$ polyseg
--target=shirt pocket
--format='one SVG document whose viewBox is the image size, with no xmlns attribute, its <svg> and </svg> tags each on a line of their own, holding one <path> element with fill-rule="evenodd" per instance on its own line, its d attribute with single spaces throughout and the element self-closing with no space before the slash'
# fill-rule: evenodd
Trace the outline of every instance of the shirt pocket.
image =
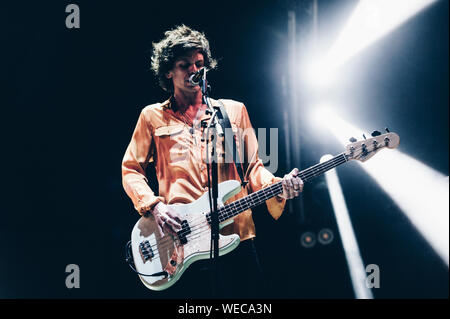
<svg viewBox="0 0 450 319">
<path fill-rule="evenodd" d="M 155 136 L 159 137 L 174 136 L 181 133 L 183 131 L 184 125 L 182 124 L 176 124 L 174 125 L 162 126 L 155 129 Z"/>
<path fill-rule="evenodd" d="M 187 144 L 186 132 L 184 131 L 185 125 L 183 124 L 175 124 L 163 126 L 156 128 L 154 133 L 159 161 L 163 161 L 169 163 L 173 163 L 182 161 L 186 160 L 189 154 L 189 147 Z"/>
</svg>

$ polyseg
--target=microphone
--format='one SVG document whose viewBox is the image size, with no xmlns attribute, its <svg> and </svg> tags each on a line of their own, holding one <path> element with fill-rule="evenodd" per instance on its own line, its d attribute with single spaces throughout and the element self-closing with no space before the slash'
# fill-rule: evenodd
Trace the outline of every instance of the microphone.
<svg viewBox="0 0 450 319">
<path fill-rule="evenodd" d="M 207 69 L 203 67 L 203 68 L 199 70 L 193 74 L 189 77 L 189 82 L 190 84 L 196 86 L 194 85 L 199 85 L 200 81 L 204 74 L 206 70 Z"/>
</svg>

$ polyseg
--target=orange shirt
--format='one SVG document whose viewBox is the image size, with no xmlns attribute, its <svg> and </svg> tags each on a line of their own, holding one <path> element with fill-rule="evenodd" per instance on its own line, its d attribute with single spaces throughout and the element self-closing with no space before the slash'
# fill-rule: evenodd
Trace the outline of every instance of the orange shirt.
<svg viewBox="0 0 450 319">
<path fill-rule="evenodd" d="M 150 210 L 160 201 L 168 204 L 189 203 L 197 199 L 208 190 L 208 180 L 206 160 L 206 142 L 201 141 L 203 129 L 199 122 L 205 120 L 209 123 L 210 115 L 203 114 L 200 118 L 198 123 L 194 123 L 193 130 L 191 124 L 178 112 L 171 108 L 172 98 L 163 103 L 159 103 L 147 106 L 142 110 L 130 142 L 125 153 L 122 163 L 122 180 L 124 189 L 133 202 L 135 208 L 141 215 Z M 258 147 L 257 140 L 244 104 L 231 100 L 221 100 L 224 104 L 234 132 L 239 136 L 240 132 L 246 132 L 241 138 L 237 138 L 237 146 L 239 150 L 241 141 L 245 140 L 244 151 L 248 156 L 244 179 L 248 181 L 248 185 L 226 203 L 231 202 L 280 180 L 265 169 L 261 160 L 258 156 Z M 234 217 L 234 222 L 222 228 L 221 234 L 237 233 L 242 241 L 250 238 L 255 237 L 255 228 L 250 209 Z M 233 163 L 218 163 L 218 175 L 219 183 L 228 180 L 241 180 Z M 150 189 L 145 172 L 147 165 L 154 160 L 160 193 L 157 195 Z M 276 220 L 280 217 L 285 205 L 286 200 L 276 197 L 266 201 L 269 212 Z M 216 100 L 211 99 L 211 105 L 219 105 Z M 218 153 L 222 152 L 218 146 Z"/>
</svg>

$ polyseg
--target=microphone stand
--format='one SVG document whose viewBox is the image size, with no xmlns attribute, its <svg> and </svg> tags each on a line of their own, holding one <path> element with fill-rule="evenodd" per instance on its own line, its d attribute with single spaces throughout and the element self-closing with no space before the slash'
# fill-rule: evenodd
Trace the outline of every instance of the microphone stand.
<svg viewBox="0 0 450 319">
<path fill-rule="evenodd" d="M 212 258 L 213 284 L 213 295 L 215 298 L 218 294 L 219 284 L 219 227 L 218 204 L 218 165 L 217 161 L 218 159 L 216 147 L 218 140 L 218 136 L 223 136 L 223 130 L 218 120 L 217 115 L 219 111 L 218 109 L 214 110 L 212 106 L 210 105 L 208 97 L 208 88 L 206 80 L 206 72 L 204 72 L 199 84 L 201 88 L 203 101 L 207 106 L 208 110 L 206 112 L 213 114 L 206 130 L 206 143 L 208 143 L 210 137 L 209 132 L 210 128 L 214 127 L 214 133 L 211 137 L 212 146 L 211 163 L 211 180 L 208 179 L 210 196 L 209 196 L 211 211 L 211 248 L 214 255 L 209 257 Z M 206 147 L 207 157 L 208 159 L 209 152 L 208 147 Z M 210 164 L 208 160 L 206 164 Z M 211 203 L 211 198 L 212 200 L 212 206 Z"/>
</svg>

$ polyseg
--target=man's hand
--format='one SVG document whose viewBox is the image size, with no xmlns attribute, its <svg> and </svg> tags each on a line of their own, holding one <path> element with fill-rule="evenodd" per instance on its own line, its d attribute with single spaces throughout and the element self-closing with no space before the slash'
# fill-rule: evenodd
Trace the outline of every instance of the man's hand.
<svg viewBox="0 0 450 319">
<path fill-rule="evenodd" d="M 181 229 L 181 220 L 178 213 L 169 210 L 168 206 L 161 202 L 159 202 L 153 209 L 152 213 L 158 225 L 158 229 L 162 238 L 164 235 L 164 231 L 168 231 L 174 235 Z"/>
<path fill-rule="evenodd" d="M 283 191 L 283 193 L 279 195 L 281 197 L 285 199 L 291 199 L 298 196 L 303 189 L 303 181 L 299 178 L 301 177 L 294 177 L 298 175 L 299 171 L 296 167 L 290 173 L 285 175 L 282 181 Z"/>
</svg>

